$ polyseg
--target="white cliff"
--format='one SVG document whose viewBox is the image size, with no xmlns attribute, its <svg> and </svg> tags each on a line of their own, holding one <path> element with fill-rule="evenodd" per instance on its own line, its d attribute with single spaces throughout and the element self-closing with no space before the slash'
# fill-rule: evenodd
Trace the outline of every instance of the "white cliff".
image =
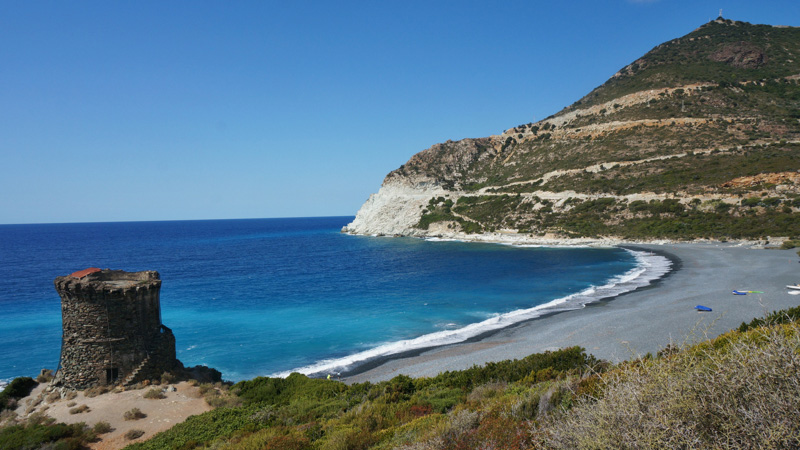
<svg viewBox="0 0 800 450">
<path fill-rule="evenodd" d="M 353 234 L 374 235 L 416 235 L 423 233 L 414 227 L 419 221 L 424 208 L 432 197 L 446 194 L 448 192 L 429 179 L 414 182 L 404 177 L 388 176 L 377 193 L 371 195 L 359 210 L 353 222 L 344 227 L 342 231 Z"/>
</svg>

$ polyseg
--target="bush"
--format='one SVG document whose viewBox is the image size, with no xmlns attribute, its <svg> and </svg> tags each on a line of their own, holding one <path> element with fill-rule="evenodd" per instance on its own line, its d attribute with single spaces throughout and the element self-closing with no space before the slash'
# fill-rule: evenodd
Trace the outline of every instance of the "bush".
<svg viewBox="0 0 800 450">
<path fill-rule="evenodd" d="M 78 406 L 69 410 L 70 415 L 71 414 L 78 414 L 89 411 L 90 409 L 87 405 L 83 404 L 83 405 Z"/>
<path fill-rule="evenodd" d="M 175 382 L 178 378 L 175 374 L 168 372 L 164 372 L 161 376 L 161 383 L 164 384 L 171 384 Z"/>
<path fill-rule="evenodd" d="M 137 439 L 145 434 L 146 433 L 142 430 L 138 429 L 131 429 L 124 434 L 124 437 L 128 440 L 133 440 Z"/>
<path fill-rule="evenodd" d="M 95 440 L 96 436 L 82 423 L 68 425 L 60 423 L 55 425 L 43 424 L 13 425 L 0 429 L 0 449 L 63 449 L 68 450 L 85 448 L 87 443 Z"/>
<path fill-rule="evenodd" d="M 144 398 L 149 399 L 162 399 L 166 398 L 166 396 L 161 389 L 155 388 L 148 390 L 143 396 Z"/>
<path fill-rule="evenodd" d="M 800 246 L 800 240 L 787 240 L 782 243 L 782 244 L 780 248 L 785 250 L 788 249 L 792 249 L 796 247 Z"/>
<path fill-rule="evenodd" d="M 0 393 L 0 412 L 8 406 L 10 400 L 22 398 L 28 396 L 32 390 L 38 383 L 29 377 L 18 377 L 11 381 Z"/>
<path fill-rule="evenodd" d="M 146 417 L 146 413 L 145 415 L 139 408 L 133 408 L 130 410 L 125 412 L 123 416 L 125 420 L 131 421 L 134 420 L 138 420 Z"/>
<path fill-rule="evenodd" d="M 36 381 L 39 383 L 49 383 L 53 378 L 53 371 L 49 369 L 42 369 L 41 373 L 37 376 Z"/>
<path fill-rule="evenodd" d="M 745 333 L 733 333 L 665 358 L 638 362 L 607 374 L 603 398 L 597 400 L 586 397 L 568 414 L 552 418 L 546 431 L 547 444 L 555 448 L 704 448 L 727 449 L 754 448 L 796 448 L 800 443 L 800 389 L 796 389 L 800 382 L 800 327 L 792 324 L 778 327 L 761 328 Z"/>
<path fill-rule="evenodd" d="M 800 306 L 778 311 L 774 311 L 763 318 L 756 318 L 748 323 L 742 323 L 738 329 L 739 332 L 745 332 L 759 327 L 790 323 L 800 320 Z"/>
<path fill-rule="evenodd" d="M 109 423 L 105 421 L 96 422 L 92 429 L 96 434 L 104 434 L 113 431 L 113 429 Z"/>
</svg>

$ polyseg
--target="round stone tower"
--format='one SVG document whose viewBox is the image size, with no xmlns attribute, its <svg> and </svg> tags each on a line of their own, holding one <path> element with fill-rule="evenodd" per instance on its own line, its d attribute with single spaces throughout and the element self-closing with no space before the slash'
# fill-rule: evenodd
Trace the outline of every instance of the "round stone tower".
<svg viewBox="0 0 800 450">
<path fill-rule="evenodd" d="M 174 370 L 183 366 L 176 360 L 175 339 L 170 329 L 161 324 L 160 307 L 160 291 L 161 281 L 158 273 L 154 271 L 128 272 L 117 270 L 91 268 L 55 279 L 55 286 L 62 300 L 62 318 L 63 334 L 60 360 L 54 382 L 60 386 L 77 389 L 85 389 L 92 386 L 115 384 L 131 384 L 146 379 L 159 378 L 163 372 Z"/>
</svg>

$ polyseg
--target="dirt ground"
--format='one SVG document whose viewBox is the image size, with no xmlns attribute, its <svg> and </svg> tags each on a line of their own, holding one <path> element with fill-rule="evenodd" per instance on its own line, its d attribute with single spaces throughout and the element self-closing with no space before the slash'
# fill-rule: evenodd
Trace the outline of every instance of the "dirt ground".
<svg viewBox="0 0 800 450">
<path fill-rule="evenodd" d="M 77 392 L 77 396 L 71 399 L 63 398 L 48 402 L 47 384 L 43 383 L 37 386 L 28 397 L 21 399 L 16 411 L 20 419 L 36 412 L 43 412 L 58 422 L 71 423 L 84 422 L 90 427 L 101 421 L 106 421 L 111 425 L 112 431 L 99 436 L 101 440 L 90 445 L 90 448 L 98 450 L 111 450 L 120 449 L 131 443 L 148 439 L 154 435 L 186 420 L 189 416 L 203 413 L 212 409 L 201 396 L 198 388 L 186 382 L 181 382 L 176 384 L 146 387 L 141 389 L 107 393 L 91 398 L 85 396 L 83 392 Z M 124 420 L 124 413 L 134 408 L 140 409 L 147 416 L 137 420 Z M 152 389 L 161 389 L 166 398 L 161 399 L 144 399 L 144 394 Z M 125 433 L 132 429 L 144 430 L 144 436 L 132 441 L 125 438 Z M 85 404 L 89 409 L 79 413 L 69 413 L 72 409 L 80 407 Z M 32 408 L 37 399 L 41 399 L 41 403 Z"/>
</svg>

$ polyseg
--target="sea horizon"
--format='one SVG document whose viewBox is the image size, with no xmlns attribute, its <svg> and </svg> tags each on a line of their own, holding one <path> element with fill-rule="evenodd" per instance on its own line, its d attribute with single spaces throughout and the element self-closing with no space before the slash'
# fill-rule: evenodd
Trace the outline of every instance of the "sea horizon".
<svg viewBox="0 0 800 450">
<path fill-rule="evenodd" d="M 34 375 L 42 368 L 56 369 L 60 344 L 60 301 L 51 280 L 90 266 L 127 270 L 157 270 L 162 276 L 161 306 L 163 322 L 176 333 L 178 357 L 186 366 L 205 365 L 221 370 L 224 378 L 236 381 L 262 375 L 284 376 L 293 371 L 319 376 L 351 370 L 362 364 L 405 352 L 455 343 L 547 313 L 555 308 L 572 309 L 644 286 L 670 270 L 667 259 L 623 249 L 522 247 L 481 243 L 347 235 L 338 232 L 353 216 L 330 216 L 309 218 L 227 219 L 1 225 L 0 235 L 3 245 L 2 269 L 20 275 L 2 283 L 0 306 L 8 320 L 0 328 L 0 339 L 7 343 L 0 356 L 11 363 L 0 369 L 0 379 Z M 32 348 L 23 356 L 12 350 L 25 346 Z M 215 329 L 213 339 L 203 333 Z"/>
</svg>

